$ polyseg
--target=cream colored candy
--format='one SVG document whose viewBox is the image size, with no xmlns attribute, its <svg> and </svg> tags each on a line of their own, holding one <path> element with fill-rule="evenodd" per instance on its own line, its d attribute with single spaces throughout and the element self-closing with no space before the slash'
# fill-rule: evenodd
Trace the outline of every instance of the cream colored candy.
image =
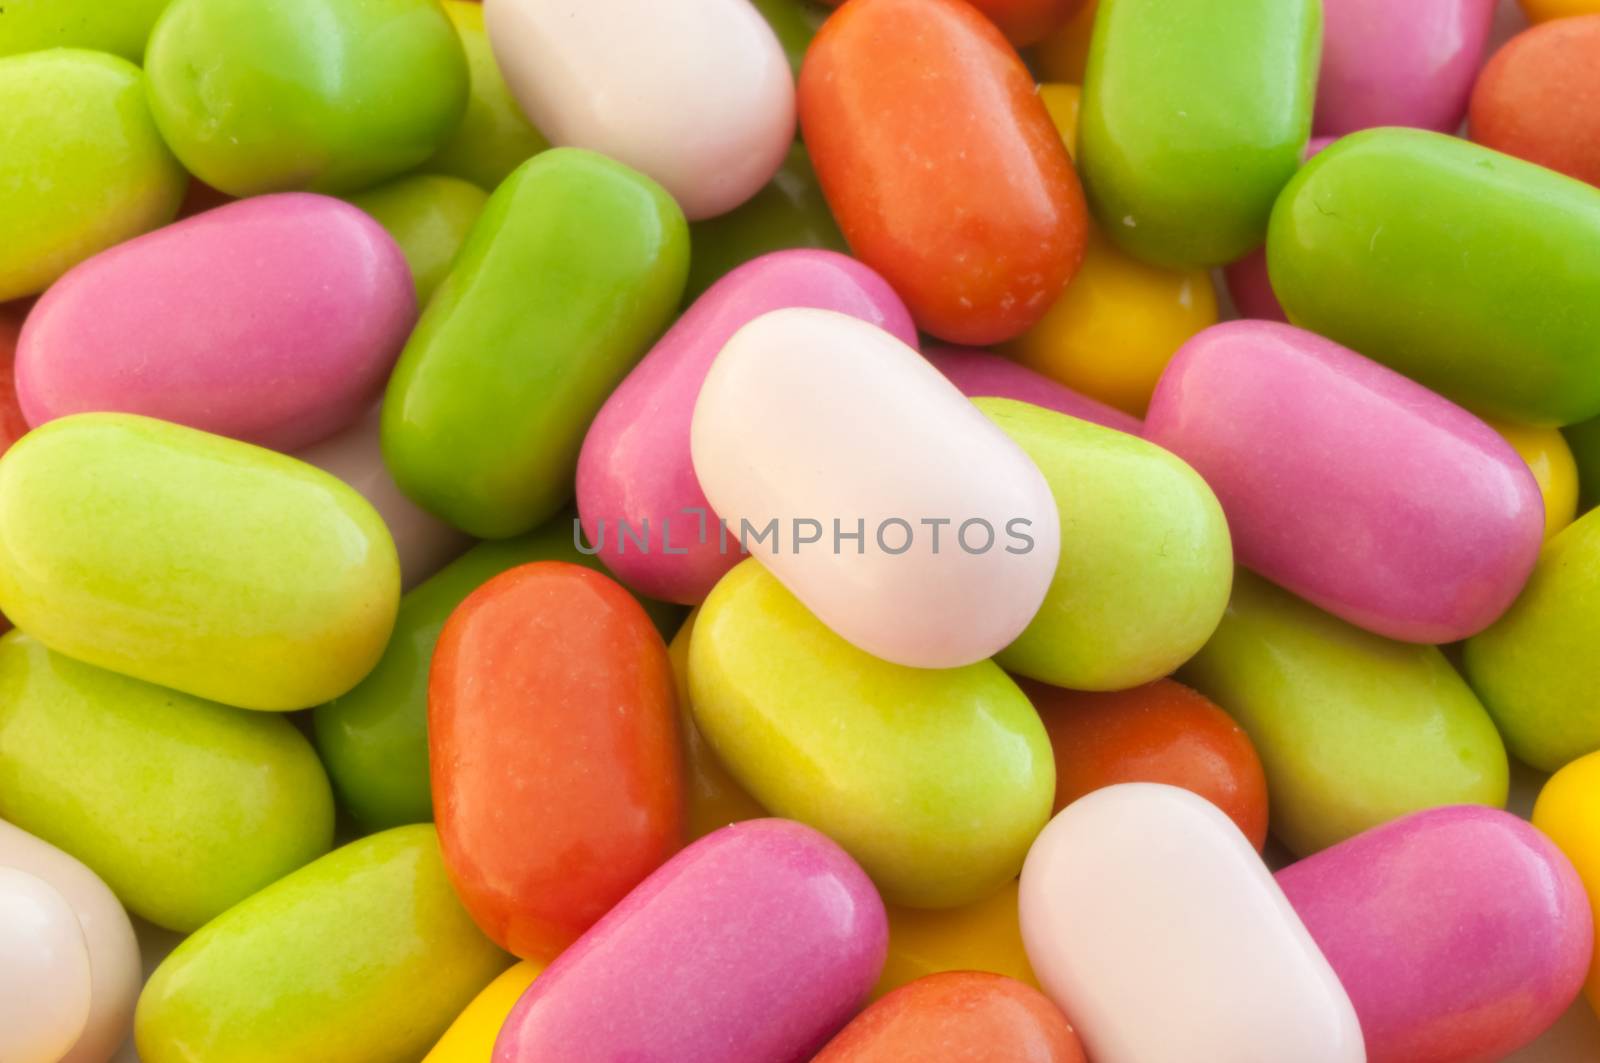
<svg viewBox="0 0 1600 1063">
<path fill-rule="evenodd" d="M 0 1059 L 8 1063 L 56 1063 L 78 1039 L 85 1026 L 91 1003 L 90 957 L 79 922 L 68 901 L 49 883 L 15 867 L 0 866 Z"/>
<path fill-rule="evenodd" d="M 768 182 L 783 161 L 794 137 L 795 109 L 792 74 L 775 34 L 747 0 L 489 0 L 483 5 L 491 46 L 509 87 L 527 117 L 553 144 L 586 148 L 608 155 L 656 179 L 673 195 L 691 221 L 733 210 Z"/>
<path fill-rule="evenodd" d="M 767 313 L 741 328 L 723 347 L 700 391 L 690 431 L 694 470 L 714 510 L 725 520 L 730 550 L 741 543 L 828 627 L 859 648 L 896 664 L 932 668 L 963 666 L 991 656 L 1017 637 L 1038 610 L 1056 567 L 1061 528 L 1049 486 L 1028 456 L 915 351 L 883 330 L 836 311 L 794 308 Z"/>
<path fill-rule="evenodd" d="M 81 862 L 54 846 L 4 821 L 0 821 L 0 869 L 15 868 L 50 885 L 74 911 L 87 952 L 90 978 L 90 1000 L 87 1015 L 75 1042 L 59 1063 L 104 1063 L 114 1055 L 129 1033 L 142 975 L 138 943 L 126 912 L 105 883 Z M 7 991 L 0 988 L 0 1014 L 5 1014 Z M 0 962 L 0 986 L 6 982 L 6 962 Z M 0 1060 L 13 1063 L 13 1057 L 1 1046 Z M 9 1029 L 9 1019 L 0 1019 L 0 1029 Z M 9 1044 L 0 1032 L 0 1046 Z"/>
<path fill-rule="evenodd" d="M 1097 790 L 1063 809 L 1035 840 L 1022 871 L 1019 906 L 1024 945 L 1041 985 L 1067 1015 L 1095 1063 L 1145 1063 L 1183 1060 L 1252 1063 L 1362 1063 L 1366 1055 L 1354 1008 L 1331 968 L 1248 841 L 1219 809 L 1187 790 L 1151 783 L 1128 783 Z"/>
</svg>

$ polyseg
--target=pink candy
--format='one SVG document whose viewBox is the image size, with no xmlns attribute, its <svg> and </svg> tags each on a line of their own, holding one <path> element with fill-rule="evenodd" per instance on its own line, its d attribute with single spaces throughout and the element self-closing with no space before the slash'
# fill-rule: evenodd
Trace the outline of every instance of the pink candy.
<svg viewBox="0 0 1600 1063">
<path fill-rule="evenodd" d="M 977 349 L 945 346 L 926 350 L 923 355 L 965 395 L 971 398 L 998 397 L 1025 402 L 1134 435 L 1142 434 L 1142 425 L 1137 418 L 1082 394 L 1007 358 Z"/>
<path fill-rule="evenodd" d="M 76 412 L 119 411 L 156 417 L 281 450 L 304 447 L 352 423 L 377 397 L 417 315 L 412 281 L 400 249 L 379 225 L 356 207 L 321 195 L 291 193 L 253 198 L 217 208 L 113 247 L 71 269 L 40 299 L 26 321 L 16 355 L 17 392 L 25 418 L 33 426 Z"/>
<path fill-rule="evenodd" d="M 1205 329 L 1180 348 L 1158 382 L 1146 419 L 1146 437 L 1186 459 L 1205 479 L 1224 506 L 1239 563 L 1342 618 L 1392 639 L 1439 643 L 1465 638 L 1491 623 L 1515 598 L 1539 553 L 1544 509 L 1537 485 L 1523 460 L 1494 430 L 1464 410 L 1391 370 L 1312 333 L 1277 323 L 1239 320 Z"/>
</svg>

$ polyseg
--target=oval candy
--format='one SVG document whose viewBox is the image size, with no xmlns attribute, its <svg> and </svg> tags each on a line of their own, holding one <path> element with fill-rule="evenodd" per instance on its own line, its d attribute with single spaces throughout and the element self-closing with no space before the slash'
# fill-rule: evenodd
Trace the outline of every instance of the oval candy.
<svg viewBox="0 0 1600 1063">
<path fill-rule="evenodd" d="M 930 348 L 923 355 L 964 394 L 971 398 L 996 397 L 1028 403 L 1133 435 L 1142 434 L 1142 424 L 1138 419 L 1100 401 L 1081 394 L 1027 367 L 1000 355 L 974 349 L 945 346 Z"/>
<path fill-rule="evenodd" d="M 889 932 L 888 948 L 883 970 L 873 991 L 877 998 L 926 976 L 953 971 L 984 971 L 1038 987 L 1021 940 L 1018 916 L 1018 886 L 1014 878 L 991 895 L 956 908 L 923 909 L 891 904 L 886 906 Z"/>
<path fill-rule="evenodd" d="M 403 177 L 349 197 L 349 201 L 381 224 L 402 251 L 412 278 L 418 307 L 424 306 L 445 276 L 486 202 L 488 196 L 477 186 L 459 178 L 427 174 L 417 174 Z"/>
<path fill-rule="evenodd" d="M 489 1063 L 497 1036 L 512 1008 L 543 969 L 544 965 L 523 960 L 506 970 L 480 992 L 457 1017 L 421 1063 Z"/>
<path fill-rule="evenodd" d="M 1583 990 L 1591 1006 L 1600 1009 L 1600 888 L 1600 800 L 1600 753 L 1592 753 L 1572 761 L 1546 780 L 1538 795 L 1531 817 L 1533 825 L 1553 842 L 1570 861 L 1589 897 L 1591 923 L 1597 935 L 1591 940 L 1591 960 Z"/>
<path fill-rule="evenodd" d="M 1497 52 L 1480 73 L 1471 95 L 1470 138 L 1488 147 L 1536 163 L 1600 187 L 1600 15 L 1599 6 L 1593 14 L 1542 25 L 1519 34 Z"/>
<path fill-rule="evenodd" d="M 490 191 L 527 159 L 551 146 L 521 111 L 496 62 L 486 27 L 484 6 L 474 0 L 443 0 L 442 6 L 460 38 L 467 62 L 469 85 L 465 111 L 451 138 L 423 165 L 428 172 L 457 177 Z"/>
<path fill-rule="evenodd" d="M 0 1049 L 8 1063 L 53 1063 L 63 1058 L 83 1033 L 90 1012 L 92 987 L 91 962 L 81 927 L 70 904 L 51 884 L 21 869 L 0 864 L 0 956 L 6 961 L 0 968 Z"/>
</svg>

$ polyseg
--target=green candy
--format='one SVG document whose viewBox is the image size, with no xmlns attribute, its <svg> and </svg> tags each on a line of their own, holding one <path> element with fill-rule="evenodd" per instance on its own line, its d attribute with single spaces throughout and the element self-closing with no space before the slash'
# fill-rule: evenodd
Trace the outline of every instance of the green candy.
<svg viewBox="0 0 1600 1063">
<path fill-rule="evenodd" d="M 582 149 L 562 148 L 544 152 L 523 164 L 495 191 L 416 327 L 395 368 L 384 403 L 381 434 L 384 458 L 401 489 L 424 508 L 479 538 L 504 538 L 527 531 L 553 516 L 571 498 L 579 449 L 586 429 L 604 401 L 670 319 L 682 292 L 688 257 L 687 227 L 676 203 L 655 181 L 608 158 Z"/>
<path fill-rule="evenodd" d="M 1600 655 L 1600 511 L 1593 511 L 1556 535 L 1545 547 L 1522 594 L 1492 626 L 1465 642 L 1464 661 L 1467 677 L 1499 727 L 1511 752 L 1520 760 L 1543 771 L 1553 771 L 1600 747 Z"/>
<path fill-rule="evenodd" d="M 1078 159 L 1089 203 L 1102 230 L 1125 251 L 1149 262 L 1174 267 L 1222 265 L 1246 254 L 1262 242 L 1275 196 L 1295 172 L 1309 136 L 1321 45 L 1321 4 L 1311 0 L 1102 0 L 1096 19 L 1084 85 Z"/>
<path fill-rule="evenodd" d="M 128 61 L 102 52 L 59 49 L 0 58 L 0 302 L 38 293 L 74 265 L 100 251 L 171 221 L 176 216 L 188 179 L 162 141 L 145 102 L 143 74 Z"/>
<path fill-rule="evenodd" d="M 1600 419 L 1594 419 L 1569 426 L 1563 429 L 1563 434 L 1571 450 L 1577 467 L 1580 497 L 1580 514 L 1600 504 Z"/>
<path fill-rule="evenodd" d="M 113 53 L 134 62 L 140 61 L 152 25 L 169 0 L 6 0 L 0 7 L 0 56 L 64 47 L 93 49 Z"/>
<path fill-rule="evenodd" d="M 344 807 L 367 828 L 378 829 L 432 819 L 427 733 L 427 680 L 434 647 L 449 615 L 472 591 L 503 571 L 532 561 L 565 560 L 604 572 L 597 557 L 580 553 L 574 544 L 573 517 L 558 517 L 535 532 L 514 539 L 482 542 L 402 597 L 394 630 L 385 653 L 369 676 L 348 693 L 313 712 L 316 743 Z M 665 639 L 670 636 L 683 616 L 681 607 L 640 599 Z"/>
<path fill-rule="evenodd" d="M 0 459 L 0 611 L 54 650 L 123 674 L 242 708 L 286 710 L 318 704 L 351 689 L 377 662 L 391 630 L 399 596 L 399 568 L 394 545 L 378 513 L 356 492 L 327 473 L 279 453 L 174 424 L 129 414 L 91 413 L 64 417 L 30 432 Z"/>
<path fill-rule="evenodd" d="M 348 197 L 349 201 L 376 219 L 400 246 L 413 275 L 418 305 L 422 307 L 446 275 L 457 252 L 486 203 L 487 195 L 481 188 L 464 180 L 448 176 L 412 175 Z"/>
<path fill-rule="evenodd" d="M 468 68 L 459 37 L 436 0 L 172 0 L 152 31 L 145 59 L 151 108 L 165 138 L 190 172 L 212 187 L 236 197 L 297 188 L 338 194 L 367 187 L 421 165 L 454 135 L 468 100 Z"/>
<path fill-rule="evenodd" d="M 1267 255 L 1273 287 L 1292 320 L 1385 364 L 1479 412 L 1534 425 L 1569 424 L 1600 413 L 1600 189 L 1454 137 L 1419 130 L 1377 129 L 1344 137 L 1311 160 L 1285 190 L 1273 213 Z"/>
<path fill-rule="evenodd" d="M 1236 575 L 1232 598 L 1216 634 L 1179 675 L 1226 710 L 1247 731 L 1263 764 L 1271 797 L 1271 832 L 1296 855 L 1309 855 L 1411 812 L 1449 804 L 1505 805 L 1508 783 L 1507 755 L 1494 725 L 1470 689 L 1437 647 L 1395 642 L 1353 627 L 1242 569 Z"/>
<path fill-rule="evenodd" d="M 370 836 L 337 849 L 240 903 L 178 946 L 150 977 L 140 997 L 135 1018 L 135 1043 L 143 1063 L 399 1063 L 420 1059 L 465 1005 L 510 962 L 473 924 L 450 886 L 433 826 L 413 824 Z"/>
<path fill-rule="evenodd" d="M 132 912 L 161 926 L 186 933 L 328 850 L 333 835 L 333 807 L 328 780 L 309 743 L 286 718 L 237 710 L 106 671 L 51 652 L 36 639 L 15 630 L 0 638 L 0 816 L 76 856 L 100 875 Z"/>
<path fill-rule="evenodd" d="M 1142 439 L 1022 402 L 984 397 L 976 404 L 1028 454 L 1045 476 L 1058 506 L 1062 529 L 1060 561 L 1041 608 L 1023 634 L 995 658 L 1006 670 L 1057 686 L 1098 691 L 1125 689 L 1165 676 L 1193 655 L 1213 633 L 1227 604 L 1234 569 L 1229 531 L 1220 504 L 1200 476 L 1178 457 Z"/>
<path fill-rule="evenodd" d="M 549 143 L 522 113 L 498 69 L 485 30 L 482 4 L 473 0 L 444 0 L 444 9 L 460 37 L 468 63 L 470 88 L 465 113 L 454 135 L 425 166 L 431 171 L 456 176 L 491 191 L 523 161 L 549 148 Z"/>
<path fill-rule="evenodd" d="M 747 202 L 728 213 L 690 225 L 692 252 L 684 301 L 689 303 L 736 266 L 769 252 L 795 248 L 819 248 L 848 253 L 848 248 L 822 192 L 804 146 L 796 143 L 772 180 Z"/>
<path fill-rule="evenodd" d="M 810 824 L 838 842 L 862 865 L 890 902 L 928 908 L 954 907 L 988 896 L 1019 872 L 1028 848 L 1050 815 L 1055 783 L 1054 761 L 1046 732 L 1027 698 L 995 663 L 986 660 L 957 669 L 919 669 L 889 663 L 851 646 L 821 623 L 754 559 L 747 559 L 720 580 L 698 612 L 690 640 L 688 672 L 694 721 L 731 774 L 771 813 Z"/>
</svg>

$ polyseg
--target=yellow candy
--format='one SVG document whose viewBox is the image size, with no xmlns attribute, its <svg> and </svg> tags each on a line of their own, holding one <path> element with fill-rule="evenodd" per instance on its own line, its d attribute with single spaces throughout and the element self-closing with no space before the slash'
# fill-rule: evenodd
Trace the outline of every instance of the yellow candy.
<svg viewBox="0 0 1600 1063">
<path fill-rule="evenodd" d="M 1086 0 L 1078 12 L 1064 25 L 1031 49 L 1032 67 L 1041 80 L 1081 83 L 1084 77 L 1090 40 L 1098 6 L 1096 0 Z"/>
<path fill-rule="evenodd" d="M 1077 132 L 1082 93 L 1081 85 L 1054 82 L 1038 85 L 1038 93 L 1048 113 L 1070 156 L 1077 161 Z"/>
<path fill-rule="evenodd" d="M 1521 7 L 1529 19 L 1536 23 L 1558 18 L 1600 13 L 1600 0 L 1519 0 Z"/>
<path fill-rule="evenodd" d="M 923 976 L 948 971 L 983 971 L 1004 975 L 1038 987 L 1024 949 L 1019 928 L 1017 881 L 1012 881 L 988 898 L 958 908 L 943 910 L 914 909 L 896 905 L 887 906 L 889 925 L 888 951 L 882 973 L 873 991 L 874 999 Z"/>
<path fill-rule="evenodd" d="M 691 713 L 688 675 L 689 647 L 693 626 L 699 612 L 698 606 L 685 619 L 668 646 L 669 659 L 673 672 L 685 746 L 687 774 L 687 838 L 692 841 L 731 823 L 763 817 L 767 814 L 726 770 L 699 730 Z"/>
<path fill-rule="evenodd" d="M 1533 825 L 1550 837 L 1572 863 L 1583 883 L 1590 900 L 1600 945 L 1600 751 L 1574 760 L 1554 774 L 1545 784 L 1538 797 L 1532 816 Z M 1589 971 L 1585 992 L 1593 1009 L 1600 1011 L 1600 949 L 1597 949 Z"/>
<path fill-rule="evenodd" d="M 495 1040 L 509 1012 L 523 993 L 543 969 L 543 965 L 528 961 L 522 961 L 503 972 L 477 995 L 455 1020 L 424 1059 L 422 1063 L 490 1063 Z"/>
<path fill-rule="evenodd" d="M 1547 541 L 1573 521 L 1577 512 L 1579 487 L 1577 466 L 1572 452 L 1562 433 L 1556 428 L 1531 426 L 1490 419 L 1490 424 L 1520 455 L 1532 471 L 1544 501 L 1545 513 L 1544 537 Z"/>
</svg>

